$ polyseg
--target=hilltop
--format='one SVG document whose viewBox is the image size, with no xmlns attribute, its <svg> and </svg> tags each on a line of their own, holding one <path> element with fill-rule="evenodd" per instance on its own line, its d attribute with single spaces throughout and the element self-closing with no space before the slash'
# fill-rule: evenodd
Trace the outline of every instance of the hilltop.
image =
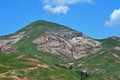
<svg viewBox="0 0 120 80">
<path fill-rule="evenodd" d="M 0 40 L 0 45 L 1 51 L 9 53 L 13 52 L 14 53 L 30 53 L 28 54 L 37 52 L 35 50 L 34 52 L 32 51 L 36 49 L 37 51 L 48 52 L 58 56 L 63 60 L 66 61 L 73 61 L 74 59 L 78 59 L 82 57 L 87 56 L 87 54 L 91 53 L 95 53 L 100 50 L 101 44 L 97 41 L 87 37 L 81 32 L 76 31 L 62 25 L 60 25 L 56 23 L 52 23 L 45 21 L 37 21 L 30 24 L 24 28 L 15 33 L 10 36 L 6 37 L 2 37 L 5 39 Z M 89 49 L 91 50 L 88 50 Z"/>
</svg>

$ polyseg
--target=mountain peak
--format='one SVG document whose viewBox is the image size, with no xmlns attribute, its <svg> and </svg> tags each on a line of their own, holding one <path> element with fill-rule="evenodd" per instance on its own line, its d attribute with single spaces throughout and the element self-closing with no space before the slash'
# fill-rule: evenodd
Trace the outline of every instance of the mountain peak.
<svg viewBox="0 0 120 80">
<path fill-rule="evenodd" d="M 68 29 L 73 30 L 63 25 L 61 25 L 57 23 L 47 21 L 43 20 L 38 20 L 36 21 L 35 21 L 31 23 L 19 31 L 26 31 L 35 30 L 33 31 L 40 30 L 42 31 L 49 30 L 52 29 L 50 30 L 55 30 Z"/>
</svg>

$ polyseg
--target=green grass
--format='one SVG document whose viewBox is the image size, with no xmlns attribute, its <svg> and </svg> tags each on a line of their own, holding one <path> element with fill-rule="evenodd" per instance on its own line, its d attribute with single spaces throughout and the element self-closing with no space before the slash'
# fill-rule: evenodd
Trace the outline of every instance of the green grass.
<svg viewBox="0 0 120 80">
<path fill-rule="evenodd" d="M 23 69 L 29 67 L 31 66 L 29 66 L 21 63 L 25 61 L 23 60 L 16 60 L 16 58 L 20 55 L 7 54 L 0 54 L 0 64 L 3 66 L 0 66 L 0 73 L 2 73 L 6 72 L 10 70 L 14 70 L 17 69 L 15 70 L 19 69 Z"/>
<path fill-rule="evenodd" d="M 24 71 L 20 69 L 25 69 L 30 67 L 32 66 L 28 66 L 24 64 L 20 64 L 25 61 L 24 60 L 23 58 L 19 59 L 16 60 L 16 58 L 20 55 L 16 54 L 17 55 L 13 54 L 8 55 L 10 54 L 0 54 L 0 64 L 2 64 L 5 66 L 0 66 L 0 73 L 3 73 L 8 71 L 17 70 L 17 74 L 16 72 L 17 76 L 18 76 L 22 78 L 25 76 L 26 76 L 31 80 L 78 80 L 73 74 L 70 70 L 64 69 L 58 67 L 58 68 L 56 67 L 55 69 L 54 65 L 49 65 L 50 67 L 50 69 L 45 68 L 41 68 L 41 67 L 36 70 L 30 71 Z M 34 56 L 32 55 L 28 55 L 25 57 L 30 58 L 34 58 Z M 0 78 L 0 80 L 12 80 L 8 78 L 3 79 L 1 78 Z"/>
<path fill-rule="evenodd" d="M 120 43 L 116 40 L 111 38 L 109 38 L 101 40 L 102 44 L 102 46 L 108 48 L 112 48 L 118 45 Z"/>
<path fill-rule="evenodd" d="M 0 67 L 0 73 L 3 73 L 8 71 L 12 69 L 8 67 Z"/>
<path fill-rule="evenodd" d="M 0 80 L 12 80 L 14 79 L 8 78 L 0 78 Z"/>
<path fill-rule="evenodd" d="M 117 72 L 119 72 L 120 71 L 120 63 L 117 63 L 119 61 L 119 59 L 113 56 L 112 56 L 112 54 L 107 51 L 103 51 L 93 55 L 87 57 L 74 62 L 73 69 L 75 72 L 82 71 L 84 70 L 87 69 L 89 77 L 88 77 L 88 80 L 104 80 L 104 78 L 109 77 L 113 78 L 113 80 L 119 80 L 120 78 L 119 76 L 117 76 Z M 117 78 L 116 77 L 114 77 L 116 74 Z M 110 80 L 110 78 L 107 79 L 107 80 Z M 116 53 L 113 53 L 116 54 Z M 119 79 L 116 79 L 119 78 Z M 79 76 L 79 75 L 78 76 Z"/>
<path fill-rule="evenodd" d="M 38 70 L 35 70 L 27 74 L 28 77 L 32 80 L 77 80 L 79 79 L 75 78 L 71 72 L 67 70 L 63 69 L 55 69 L 51 70 L 43 68 L 39 68 Z M 37 73 L 37 74 L 36 75 L 36 73 Z"/>
</svg>

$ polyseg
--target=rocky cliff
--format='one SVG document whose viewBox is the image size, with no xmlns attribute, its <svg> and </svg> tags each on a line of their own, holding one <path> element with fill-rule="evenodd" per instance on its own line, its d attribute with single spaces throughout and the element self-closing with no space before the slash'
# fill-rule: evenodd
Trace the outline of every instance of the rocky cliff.
<svg viewBox="0 0 120 80">
<path fill-rule="evenodd" d="M 66 31 L 62 30 L 63 31 L 59 30 L 58 32 L 46 32 L 46 31 L 36 39 L 32 42 L 36 44 L 37 44 L 37 49 L 45 52 L 49 52 L 61 57 L 63 59 L 67 60 L 67 61 L 75 59 L 79 59 L 88 55 L 91 54 L 95 53 L 99 51 L 101 46 L 100 42 L 96 41 L 85 36 L 80 32 L 74 31 L 70 31 L 64 30 Z"/>
</svg>

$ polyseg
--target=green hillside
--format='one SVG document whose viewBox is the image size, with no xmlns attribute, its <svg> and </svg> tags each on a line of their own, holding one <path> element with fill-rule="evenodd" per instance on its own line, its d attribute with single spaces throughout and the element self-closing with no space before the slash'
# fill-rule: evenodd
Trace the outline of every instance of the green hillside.
<svg viewBox="0 0 120 80">
<path fill-rule="evenodd" d="M 22 80 L 22 78 L 26 77 L 30 80 L 81 80 L 81 71 L 86 70 L 88 74 L 87 80 L 120 80 L 120 49 L 119 51 L 120 43 L 120 39 L 117 37 L 112 37 L 104 39 L 99 40 L 95 40 L 98 42 L 102 44 L 98 47 L 99 51 L 95 53 L 91 53 L 92 49 L 93 48 L 97 49 L 95 48 L 97 47 L 92 47 L 86 46 L 89 48 L 86 48 L 87 52 L 89 52 L 88 55 L 79 59 L 73 60 L 68 62 L 62 59 L 61 56 L 56 55 L 49 52 L 45 52 L 37 49 L 37 45 L 33 43 L 33 39 L 34 40 L 45 33 L 43 32 L 50 32 L 55 33 L 60 31 L 60 33 L 64 31 L 64 32 L 75 31 L 65 26 L 56 23 L 46 22 L 48 21 L 38 20 L 40 21 L 36 21 L 28 25 L 22 29 L 18 31 L 13 34 L 8 35 L 0 37 L 1 43 L 3 45 L 3 43 L 4 41 L 5 45 L 6 46 L 3 46 L 3 49 L 4 50 L 5 47 L 10 44 L 10 49 L 2 51 L 2 46 L 0 48 L 0 80 L 9 80 L 20 79 Z M 16 38 L 16 34 L 17 35 L 21 33 L 24 33 L 23 37 L 17 42 L 15 44 L 9 43 L 12 42 L 14 38 Z M 11 41 L 7 43 L 6 45 L 5 41 L 6 40 L 7 41 L 10 39 L 12 40 Z M 86 37 L 85 35 L 82 35 L 82 39 L 83 37 L 87 38 Z M 66 41 L 70 42 L 69 40 L 65 39 Z M 15 36 L 15 37 L 14 37 L 11 38 L 11 36 Z M 62 43 L 59 39 L 58 40 Z M 60 53 L 63 54 L 64 56 L 64 53 Z M 91 39 L 88 40 L 91 41 Z M 66 54 L 65 57 L 67 57 Z"/>
<path fill-rule="evenodd" d="M 73 75 L 72 71 L 60 68 L 56 66 L 48 64 L 46 64 L 39 59 L 32 55 L 21 55 L 9 54 L 11 55 L 5 54 L 0 54 L 0 80 L 9 80 L 18 79 L 16 78 L 11 78 L 14 76 L 19 76 L 17 77 L 22 78 L 26 76 L 27 77 L 31 80 L 68 80 L 66 79 L 73 80 L 77 80 L 77 78 Z M 41 64 L 43 66 L 38 66 Z M 5 79 L 4 76 L 4 75 L 6 75 Z"/>
<path fill-rule="evenodd" d="M 103 48 L 102 46 L 103 50 L 102 48 L 101 51 L 95 54 L 89 56 L 85 58 L 83 58 L 79 60 L 74 62 L 73 69 L 73 71 L 77 72 L 81 71 L 86 70 L 88 71 L 88 75 L 89 75 L 87 80 L 119 80 L 120 78 L 119 74 L 120 76 L 120 52 L 119 50 L 115 50 L 114 47 L 120 45 L 120 43 L 117 39 L 109 38 L 107 39 L 100 40 L 100 43 L 101 41 Z"/>
<path fill-rule="evenodd" d="M 29 54 L 33 55 L 38 54 L 40 56 L 42 56 L 42 60 L 45 62 L 50 63 L 56 63 L 63 62 L 63 61 L 59 59 L 60 58 L 56 56 L 49 53 L 44 52 L 40 51 L 39 52 L 36 48 L 36 46 L 37 45 L 33 44 L 33 40 L 37 38 L 39 36 L 43 34 L 43 31 L 52 31 L 50 32 L 54 31 L 58 31 L 60 29 L 70 29 L 66 27 L 63 27 L 63 25 L 60 25 L 56 23 L 52 23 L 45 21 L 39 20 L 41 21 L 37 21 L 30 24 L 24 28 L 18 31 L 17 33 L 24 31 L 23 32 L 25 31 L 27 33 L 24 37 L 23 39 L 22 39 L 16 44 L 13 46 L 17 46 L 17 53 L 20 54 L 18 53 L 23 54 Z"/>
</svg>

